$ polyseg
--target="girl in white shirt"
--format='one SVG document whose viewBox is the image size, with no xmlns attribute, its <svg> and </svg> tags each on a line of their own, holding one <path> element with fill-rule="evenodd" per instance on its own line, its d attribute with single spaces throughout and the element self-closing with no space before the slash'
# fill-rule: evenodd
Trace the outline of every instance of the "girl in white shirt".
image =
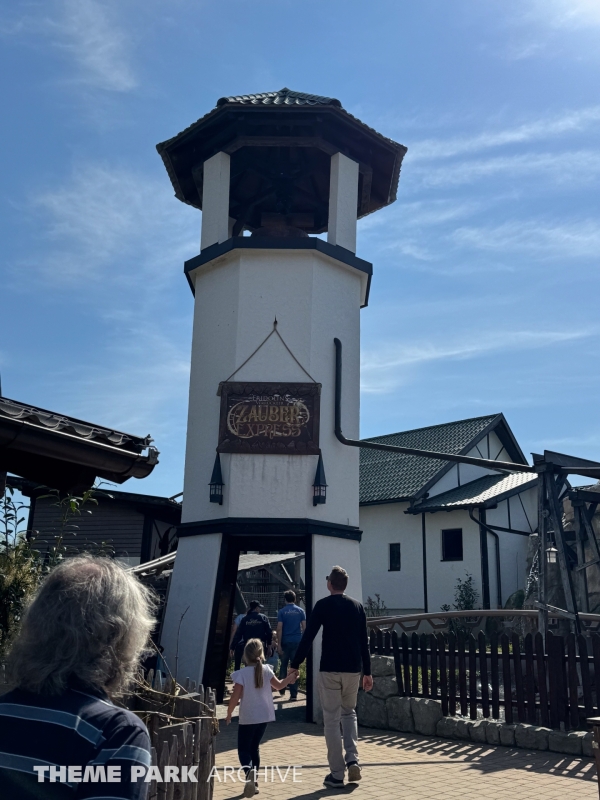
<svg viewBox="0 0 600 800">
<path fill-rule="evenodd" d="M 263 645 L 259 639 L 250 639 L 244 648 L 244 661 L 247 666 L 232 673 L 231 677 L 234 683 L 234 688 L 228 706 L 226 723 L 230 724 L 233 711 L 240 701 L 238 736 L 238 756 L 246 774 L 246 781 L 244 789 L 244 797 L 251 797 L 258 792 L 257 775 L 260 764 L 259 746 L 268 722 L 275 721 L 275 711 L 272 689 L 280 690 L 296 680 L 295 672 L 281 680 L 276 678 L 270 665 L 265 664 Z"/>
</svg>

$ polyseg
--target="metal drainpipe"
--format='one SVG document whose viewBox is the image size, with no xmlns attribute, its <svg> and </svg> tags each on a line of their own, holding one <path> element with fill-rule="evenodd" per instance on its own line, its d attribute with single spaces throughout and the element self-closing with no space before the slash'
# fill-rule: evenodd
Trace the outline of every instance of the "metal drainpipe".
<svg viewBox="0 0 600 800">
<path fill-rule="evenodd" d="M 497 604 L 498 608 L 502 608 L 501 570 L 500 563 L 500 546 L 498 534 L 486 524 L 477 519 L 473 516 L 472 509 L 468 509 L 468 514 L 472 521 L 483 528 L 494 536 L 495 542 L 496 566 L 497 592 Z"/>
<path fill-rule="evenodd" d="M 341 395 L 342 373 L 342 343 L 338 338 L 334 338 L 334 343 L 336 350 L 335 373 L 335 436 L 344 445 L 367 449 L 371 449 L 430 458 L 438 460 L 469 464 L 501 472 L 535 472 L 534 468 L 528 465 L 509 462 L 505 462 L 426 450 L 381 444 L 376 442 L 348 439 L 343 435 L 341 427 Z"/>
</svg>

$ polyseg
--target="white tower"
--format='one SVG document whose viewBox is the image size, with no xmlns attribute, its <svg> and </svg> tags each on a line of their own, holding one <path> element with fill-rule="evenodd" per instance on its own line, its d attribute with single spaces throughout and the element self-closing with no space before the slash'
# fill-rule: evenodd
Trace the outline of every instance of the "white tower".
<svg viewBox="0 0 600 800">
<path fill-rule="evenodd" d="M 405 148 L 380 135 L 344 111 L 335 99 L 284 91 L 220 99 L 215 109 L 174 138 L 158 146 L 179 199 L 202 209 L 201 253 L 186 263 L 185 270 L 195 301 L 182 523 L 163 627 L 162 642 L 168 662 L 177 665 L 179 679 L 186 676 L 223 691 L 239 551 L 306 552 L 306 610 L 327 592 L 325 578 L 333 564 L 342 564 L 350 574 L 348 593 L 361 600 L 358 449 L 344 447 L 334 436 L 334 337 L 344 344 L 343 430 L 352 439 L 359 436 L 359 381 L 360 309 L 367 305 L 372 267 L 356 256 L 356 219 L 394 201 Z M 308 672 L 318 669 L 318 644 Z M 309 682 L 309 714 L 312 710 L 312 678 Z M 327 240 L 308 235 L 327 231 Z"/>
</svg>

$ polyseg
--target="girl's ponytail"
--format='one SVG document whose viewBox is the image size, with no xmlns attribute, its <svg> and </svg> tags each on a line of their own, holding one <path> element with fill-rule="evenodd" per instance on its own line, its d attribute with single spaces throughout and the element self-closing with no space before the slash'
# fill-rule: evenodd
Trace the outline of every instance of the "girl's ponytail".
<svg viewBox="0 0 600 800">
<path fill-rule="evenodd" d="M 256 688 L 263 688 L 263 670 L 264 654 L 262 642 L 258 639 L 250 639 L 246 644 L 244 651 L 244 662 L 249 666 L 254 663 L 254 680 Z"/>
</svg>

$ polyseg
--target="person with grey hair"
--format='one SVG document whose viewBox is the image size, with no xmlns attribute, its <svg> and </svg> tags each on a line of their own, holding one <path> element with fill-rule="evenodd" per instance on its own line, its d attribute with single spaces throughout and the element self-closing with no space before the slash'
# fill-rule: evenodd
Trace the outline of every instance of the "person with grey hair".
<svg viewBox="0 0 600 800">
<path fill-rule="evenodd" d="M 155 603 L 153 594 L 119 564 L 111 559 L 82 556 L 67 559 L 49 573 L 26 612 L 9 656 L 9 671 L 16 688 L 0 697 L 0 797 L 12 800 L 115 798 L 142 800 L 148 795 L 143 775 L 150 764 L 150 742 L 146 726 L 132 712 L 114 705 L 110 698 L 126 689 L 136 672 L 153 627 Z M 132 772 L 140 777 L 132 779 Z"/>
</svg>

